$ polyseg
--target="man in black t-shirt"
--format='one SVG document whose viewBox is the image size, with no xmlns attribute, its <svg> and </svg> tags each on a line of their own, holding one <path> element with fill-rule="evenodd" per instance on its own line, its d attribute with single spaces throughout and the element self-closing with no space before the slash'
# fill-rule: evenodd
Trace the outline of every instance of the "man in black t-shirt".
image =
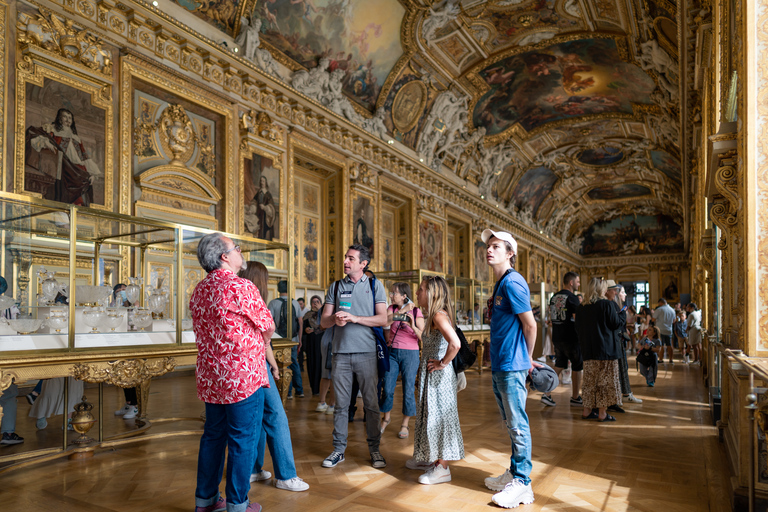
<svg viewBox="0 0 768 512">
<path fill-rule="evenodd" d="M 558 375 L 567 367 L 570 360 L 572 371 L 572 396 L 570 403 L 573 407 L 583 407 L 582 399 L 579 393 L 582 377 L 583 361 L 575 327 L 575 315 L 580 303 L 574 292 L 580 287 L 580 276 L 574 272 L 567 272 L 563 278 L 563 289 L 555 294 L 550 300 L 549 304 L 552 327 L 552 340 L 555 352 L 555 369 Z M 542 403 L 549 406 L 554 406 L 555 402 L 549 394 L 541 398 Z"/>
</svg>

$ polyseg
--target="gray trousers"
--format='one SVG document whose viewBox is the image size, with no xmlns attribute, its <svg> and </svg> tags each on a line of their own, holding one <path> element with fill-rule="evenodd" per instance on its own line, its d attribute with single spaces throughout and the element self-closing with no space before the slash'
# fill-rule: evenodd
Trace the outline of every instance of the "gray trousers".
<svg viewBox="0 0 768 512">
<path fill-rule="evenodd" d="M 379 421 L 379 411 L 377 386 L 378 380 L 378 371 L 375 351 L 370 353 L 351 353 L 333 354 L 332 367 L 332 379 L 335 397 L 333 444 L 334 450 L 339 452 L 344 453 L 347 446 L 348 428 L 348 413 L 353 376 L 357 377 L 363 399 L 364 407 L 366 414 L 366 424 L 367 440 L 370 452 L 378 452 L 381 435 Z"/>
<path fill-rule="evenodd" d="M 0 428 L 1 433 L 13 433 L 16 427 L 17 407 L 16 399 L 18 395 L 18 389 L 16 384 L 14 383 L 1 394 L 0 399 L 0 405 L 3 409 L 3 416 Z"/>
</svg>

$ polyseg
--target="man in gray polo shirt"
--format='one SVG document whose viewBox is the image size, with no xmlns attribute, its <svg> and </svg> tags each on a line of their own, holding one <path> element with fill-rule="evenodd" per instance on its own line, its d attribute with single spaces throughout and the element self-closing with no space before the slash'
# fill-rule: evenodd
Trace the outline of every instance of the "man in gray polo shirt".
<svg viewBox="0 0 768 512">
<path fill-rule="evenodd" d="M 660 334 L 662 345 L 660 356 L 661 358 L 659 362 L 663 363 L 664 352 L 667 352 L 669 363 L 674 364 L 673 357 L 673 326 L 676 316 L 674 309 L 669 306 L 665 298 L 659 298 L 657 307 L 652 314 Z M 677 340 L 674 340 L 675 348 L 677 348 Z"/>
<path fill-rule="evenodd" d="M 371 327 L 382 326 L 387 324 L 386 293 L 380 281 L 375 281 L 375 294 L 371 289 L 371 283 L 363 271 L 370 261 L 369 249 L 362 245 L 351 245 L 345 256 L 344 267 L 345 278 L 338 282 L 338 293 L 334 282 L 329 289 L 321 318 L 321 326 L 326 329 L 334 328 L 332 347 L 332 379 L 336 402 L 334 414 L 333 451 L 322 463 L 323 467 L 331 468 L 344 460 L 348 431 L 348 413 L 353 377 L 357 377 L 366 413 L 366 429 L 371 461 L 374 468 L 385 468 L 387 463 L 379 451 L 380 438 L 378 396 L 377 388 L 378 374 L 375 338 Z"/>
</svg>

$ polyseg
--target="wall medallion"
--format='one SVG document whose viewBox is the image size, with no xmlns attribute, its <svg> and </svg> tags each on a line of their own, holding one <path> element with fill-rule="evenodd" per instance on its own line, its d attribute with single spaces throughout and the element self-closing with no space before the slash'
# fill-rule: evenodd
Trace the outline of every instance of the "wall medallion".
<svg viewBox="0 0 768 512">
<path fill-rule="evenodd" d="M 404 133 L 412 129 L 418 121 L 427 100 L 427 89 L 423 82 L 419 81 L 411 81 L 404 85 L 397 93 L 393 102 L 392 115 L 393 123 L 398 130 Z"/>
</svg>

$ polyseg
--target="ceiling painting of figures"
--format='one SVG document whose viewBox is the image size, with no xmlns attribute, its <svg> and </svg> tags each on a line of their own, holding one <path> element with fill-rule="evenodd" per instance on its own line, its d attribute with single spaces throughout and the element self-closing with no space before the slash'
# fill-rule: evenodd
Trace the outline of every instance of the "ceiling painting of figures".
<svg viewBox="0 0 768 512">
<path fill-rule="evenodd" d="M 208 1 L 204 0 L 199 1 L 195 0 L 171 0 L 175 3 L 186 9 L 194 14 L 198 17 L 222 31 L 232 36 L 236 35 L 236 31 L 239 26 L 239 13 L 250 4 L 254 3 L 247 0 L 212 0 Z"/>
<path fill-rule="evenodd" d="M 578 156 L 578 161 L 589 166 L 607 166 L 617 164 L 624 160 L 625 155 L 619 148 L 608 146 L 600 146 L 600 147 L 584 149 Z"/>
<path fill-rule="evenodd" d="M 583 39 L 556 44 L 548 47 L 511 56 L 484 67 L 475 73 L 488 85 L 489 89 L 476 103 L 473 110 L 473 122 L 476 127 L 484 126 L 488 135 L 500 134 L 518 123 L 528 132 L 549 122 L 600 113 L 633 113 L 632 103 L 651 105 L 650 94 L 656 86 L 652 79 L 637 66 L 623 62 L 620 57 L 616 42 L 612 39 Z"/>
<path fill-rule="evenodd" d="M 488 44 L 496 49 L 507 46 L 522 34 L 529 32 L 538 32 L 548 29 L 556 32 L 578 30 L 582 26 L 578 20 L 559 14 L 555 8 L 556 0 L 537 0 L 532 3 L 502 10 L 494 10 L 479 18 L 492 24 L 496 30 L 496 37 Z"/>
<path fill-rule="evenodd" d="M 620 184 L 616 185 L 608 185 L 591 189 L 587 194 L 590 199 L 601 201 L 609 201 L 624 200 L 632 198 L 646 197 L 651 195 L 651 190 L 645 186 L 634 184 Z"/>
<path fill-rule="evenodd" d="M 677 159 L 665 151 L 660 151 L 652 150 L 650 154 L 653 167 L 664 173 L 668 177 L 677 183 L 681 183 L 682 179 L 682 175 L 680 163 Z"/>
<path fill-rule="evenodd" d="M 683 235 L 679 225 L 666 215 L 623 215 L 607 221 L 601 221 L 594 224 L 585 231 L 581 251 L 581 255 L 602 256 L 610 256 L 652 253 L 682 252 L 684 247 Z"/>
<path fill-rule="evenodd" d="M 330 61 L 329 71 L 340 69 L 344 70 L 343 86 L 349 97 L 370 110 L 375 106 L 381 88 L 390 72 L 403 53 L 400 41 L 400 26 L 405 10 L 397 0 L 258 0 L 254 14 L 262 20 L 262 39 L 298 63 L 308 68 L 316 67 L 319 57 L 327 57 Z"/>
<path fill-rule="evenodd" d="M 541 166 L 529 170 L 523 175 L 515 186 L 511 196 L 512 202 L 517 208 L 522 209 L 530 208 L 533 215 L 535 215 L 543 201 L 551 191 L 557 181 L 557 175 L 547 167 Z"/>
<path fill-rule="evenodd" d="M 589 141 L 598 141 L 613 138 L 621 138 L 625 137 L 620 121 L 613 119 L 607 119 L 575 124 L 555 129 L 549 131 L 550 135 L 559 146 L 563 146 L 573 144 L 582 144 Z"/>
</svg>

